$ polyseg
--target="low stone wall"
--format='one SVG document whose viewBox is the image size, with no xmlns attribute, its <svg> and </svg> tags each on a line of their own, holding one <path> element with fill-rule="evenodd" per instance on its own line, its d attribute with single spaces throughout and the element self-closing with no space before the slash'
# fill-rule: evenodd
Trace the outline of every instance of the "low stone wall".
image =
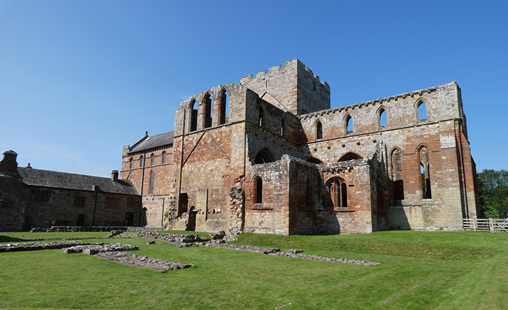
<svg viewBox="0 0 508 310">
<path fill-rule="evenodd" d="M 128 230 L 128 226 L 53 226 L 49 228 L 34 228 L 29 231 L 32 232 L 109 232 L 115 230 L 120 230 L 124 231 Z"/>
<path fill-rule="evenodd" d="M 263 254 L 268 254 L 273 253 L 280 252 L 280 249 L 274 248 L 256 247 L 252 246 L 240 245 L 234 245 L 223 243 L 206 243 L 206 246 L 209 247 L 221 248 L 233 250 L 247 251 L 252 252 Z"/>
<path fill-rule="evenodd" d="M 134 246 L 129 244 L 122 244 L 118 243 L 114 244 L 104 243 L 94 243 L 92 244 L 85 244 L 73 246 L 72 247 L 62 248 L 62 252 L 65 254 L 80 253 L 88 254 L 89 255 L 93 255 L 97 254 L 101 252 L 115 252 L 129 250 L 139 250 L 138 246 Z"/>
<path fill-rule="evenodd" d="M 346 263 L 367 266 L 375 266 L 381 264 L 377 262 L 370 262 L 363 260 L 351 260 L 339 258 L 325 257 L 313 255 L 312 255 L 289 253 L 286 251 L 287 252 L 268 253 L 271 255 L 281 256 L 288 257 L 304 259 L 315 260 L 329 261 L 333 262 Z"/>
<path fill-rule="evenodd" d="M 160 233 L 144 232 L 138 232 L 130 237 L 137 238 L 153 239 L 164 240 L 173 243 L 187 243 L 192 242 L 201 241 L 200 237 L 199 235 L 175 234 Z"/>
<path fill-rule="evenodd" d="M 70 247 L 84 244 L 80 241 L 65 241 L 63 242 L 32 242 L 22 243 L 4 244 L 0 244 L 0 252 L 26 251 L 30 251 L 50 249 L 60 249 L 66 247 Z"/>
<path fill-rule="evenodd" d="M 221 243 L 215 243 L 211 242 L 204 245 L 210 247 L 222 248 L 226 249 L 235 250 L 246 251 L 264 254 L 287 257 L 303 259 L 318 260 L 334 262 L 342 263 L 346 263 L 367 266 L 375 266 L 381 264 L 377 262 L 370 262 L 362 260 L 351 260 L 339 258 L 335 258 L 312 255 L 300 254 L 304 250 L 292 249 L 286 250 L 286 252 L 281 252 L 280 249 L 274 248 L 257 247 L 251 246 L 240 245 L 236 245 Z"/>
<path fill-rule="evenodd" d="M 146 268 L 150 269 L 164 273 L 170 270 L 174 270 L 192 267 L 196 265 L 183 263 L 158 258 L 150 257 L 131 253 L 123 252 L 100 252 L 94 255 L 94 256 L 98 257 L 123 264 L 142 268 Z"/>
</svg>

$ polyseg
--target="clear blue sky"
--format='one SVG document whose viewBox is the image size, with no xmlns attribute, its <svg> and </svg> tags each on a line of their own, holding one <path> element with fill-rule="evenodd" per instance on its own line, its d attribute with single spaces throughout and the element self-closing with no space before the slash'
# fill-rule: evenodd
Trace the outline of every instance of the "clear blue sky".
<svg viewBox="0 0 508 310">
<path fill-rule="evenodd" d="M 332 87 L 332 107 L 357 103 L 443 84 L 455 79 L 461 87 L 473 156 L 479 172 L 484 169 L 507 169 L 508 139 L 508 101 L 505 97 L 508 87 L 508 1 L 172 1 L 92 1 L 39 1 L 0 0 L 0 151 L 16 150 L 20 167 L 30 162 L 34 168 L 106 176 L 114 169 L 120 169 L 122 146 L 134 143 L 147 131 L 151 135 L 173 130 L 174 113 L 180 102 L 213 86 L 239 82 L 241 77 L 261 71 L 297 57 Z"/>
</svg>

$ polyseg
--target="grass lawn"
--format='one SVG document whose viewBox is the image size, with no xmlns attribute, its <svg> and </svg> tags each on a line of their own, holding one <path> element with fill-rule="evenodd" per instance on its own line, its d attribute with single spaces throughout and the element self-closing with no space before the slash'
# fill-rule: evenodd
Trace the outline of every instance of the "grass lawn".
<svg viewBox="0 0 508 310">
<path fill-rule="evenodd" d="M 0 253 L 0 308 L 17 308 L 174 309 L 274 309 L 282 306 L 283 310 L 298 309 L 508 309 L 508 235 L 477 232 L 439 232 L 385 231 L 365 235 L 305 236 L 287 236 L 244 234 L 234 243 L 261 246 L 302 249 L 308 254 L 381 262 L 379 266 L 369 267 L 321 261 L 304 260 L 213 248 L 177 248 L 172 244 L 159 243 L 146 245 L 146 239 L 107 239 L 107 241 L 135 244 L 143 250 L 134 253 L 194 264 L 196 268 L 171 271 L 163 274 L 150 270 L 126 266 L 83 254 L 64 255 L 60 250 Z M 79 233 L 63 233 L 76 238 Z"/>
</svg>

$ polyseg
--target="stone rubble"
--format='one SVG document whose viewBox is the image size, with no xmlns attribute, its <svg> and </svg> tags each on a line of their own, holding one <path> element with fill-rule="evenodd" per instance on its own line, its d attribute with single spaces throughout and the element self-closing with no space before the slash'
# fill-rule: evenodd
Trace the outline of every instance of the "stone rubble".
<svg viewBox="0 0 508 310">
<path fill-rule="evenodd" d="M 336 258 L 319 256 L 315 255 L 297 254 L 291 252 L 285 251 L 287 252 L 283 252 L 269 253 L 269 255 L 281 256 L 295 258 L 314 260 L 328 261 L 333 262 L 353 264 L 357 265 L 370 266 L 375 266 L 381 264 L 377 262 L 370 262 L 363 260 L 352 260 L 340 258 Z"/>
<path fill-rule="evenodd" d="M 128 237 L 137 238 L 154 239 L 163 240 L 164 240 L 171 243 L 188 243 L 192 242 L 201 241 L 199 235 L 185 234 L 172 234 L 164 233 L 144 232 L 138 232 L 134 234 L 132 234 Z"/>
<path fill-rule="evenodd" d="M 134 246 L 129 244 L 122 244 L 118 243 L 114 244 L 104 243 L 95 243 L 91 244 L 84 244 L 62 249 L 62 252 L 66 254 L 77 253 L 82 253 L 90 255 L 94 255 L 101 252 L 113 252 L 131 250 L 139 250 L 138 246 Z"/>
<path fill-rule="evenodd" d="M 137 267 L 150 269 L 164 273 L 170 270 L 174 270 L 192 267 L 196 265 L 183 263 L 157 258 L 124 252 L 100 252 L 94 255 L 98 257 L 123 264 Z"/>
<path fill-rule="evenodd" d="M 20 243 L 0 244 L 0 252 L 28 251 L 42 250 L 49 249 L 60 249 L 66 247 L 70 247 L 84 244 L 80 241 L 65 241 L 63 242 L 34 242 Z"/>
<path fill-rule="evenodd" d="M 205 246 L 235 250 L 246 251 L 263 254 L 303 259 L 316 260 L 353 264 L 367 266 L 375 266 L 381 264 L 377 262 L 370 262 L 362 260 L 351 260 L 339 258 L 326 257 L 314 255 L 297 254 L 303 252 L 303 250 L 295 249 L 291 249 L 281 252 L 280 249 L 274 248 L 259 247 L 240 245 L 236 245 L 221 243 L 216 243 L 208 242 Z"/>
</svg>

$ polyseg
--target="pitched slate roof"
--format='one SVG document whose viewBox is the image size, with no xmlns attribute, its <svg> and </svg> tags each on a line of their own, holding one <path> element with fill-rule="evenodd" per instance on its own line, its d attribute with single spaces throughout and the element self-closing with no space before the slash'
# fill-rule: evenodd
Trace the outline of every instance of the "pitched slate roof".
<svg viewBox="0 0 508 310">
<path fill-rule="evenodd" d="M 137 188 L 131 180 L 119 180 L 115 182 L 110 178 L 76 174 L 52 171 L 29 168 L 18 167 L 18 171 L 22 178 L 24 184 L 32 186 L 77 190 L 86 191 L 94 191 L 93 185 L 99 186 L 100 191 L 110 193 L 132 195 L 141 195 Z"/>
<path fill-rule="evenodd" d="M 149 136 L 147 134 L 137 142 L 130 147 L 129 154 L 159 147 L 173 144 L 174 131 L 171 131 L 163 133 L 157 135 Z"/>
</svg>

